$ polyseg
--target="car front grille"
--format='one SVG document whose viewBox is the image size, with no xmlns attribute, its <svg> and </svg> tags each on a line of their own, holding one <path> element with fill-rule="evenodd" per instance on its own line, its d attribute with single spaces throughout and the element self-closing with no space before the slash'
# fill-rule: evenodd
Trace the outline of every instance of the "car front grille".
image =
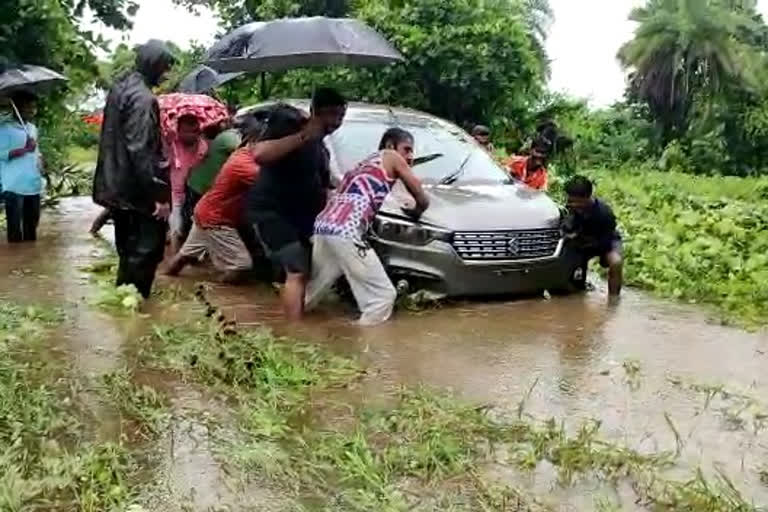
<svg viewBox="0 0 768 512">
<path fill-rule="evenodd" d="M 542 229 L 538 230 L 516 231 L 455 232 L 452 245 L 461 258 L 465 260 L 485 261 L 500 260 L 525 260 L 552 257 L 556 252 L 561 236 L 559 229 Z"/>
</svg>

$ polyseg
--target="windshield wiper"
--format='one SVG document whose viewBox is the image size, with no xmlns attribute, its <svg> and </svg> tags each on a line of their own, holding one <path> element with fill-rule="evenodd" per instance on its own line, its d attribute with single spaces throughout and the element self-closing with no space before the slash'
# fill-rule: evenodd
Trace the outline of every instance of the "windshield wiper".
<svg viewBox="0 0 768 512">
<path fill-rule="evenodd" d="M 412 166 L 413 167 L 427 163 L 444 156 L 442 153 L 434 153 L 427 155 L 415 158 L 414 158 Z"/>
<path fill-rule="evenodd" d="M 466 166 L 471 158 L 474 152 L 470 152 L 465 158 L 457 170 L 443 178 L 437 183 L 447 185 L 454 183 L 461 177 L 465 170 Z"/>
</svg>

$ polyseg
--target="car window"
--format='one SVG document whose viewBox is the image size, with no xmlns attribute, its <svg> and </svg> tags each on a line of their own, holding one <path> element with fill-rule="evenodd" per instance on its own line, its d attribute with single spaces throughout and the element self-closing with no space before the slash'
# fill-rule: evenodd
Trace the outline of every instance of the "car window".
<svg viewBox="0 0 768 512">
<path fill-rule="evenodd" d="M 376 151 L 381 138 L 385 131 L 392 126 L 397 126 L 407 130 L 413 134 L 415 141 L 415 157 L 425 156 L 436 153 L 442 153 L 442 157 L 414 167 L 415 174 L 427 183 L 436 183 L 462 169 L 460 175 L 456 176 L 454 183 L 504 183 L 509 181 L 508 176 L 489 154 L 472 141 L 464 132 L 448 124 L 444 124 L 424 118 L 416 118 L 397 123 L 388 123 L 383 120 L 362 120 L 350 119 L 344 122 L 341 128 L 330 137 L 329 144 L 339 171 L 344 172 L 353 168 L 362 160 Z"/>
</svg>

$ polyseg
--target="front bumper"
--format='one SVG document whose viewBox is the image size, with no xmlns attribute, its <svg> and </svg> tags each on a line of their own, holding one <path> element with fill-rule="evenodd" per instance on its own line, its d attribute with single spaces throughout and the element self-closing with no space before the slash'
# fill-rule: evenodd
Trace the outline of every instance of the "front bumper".
<svg viewBox="0 0 768 512">
<path fill-rule="evenodd" d="M 371 243 L 393 280 L 405 279 L 418 286 L 445 296 L 483 296 L 528 294 L 548 290 L 568 290 L 572 288 L 574 271 L 581 265 L 581 259 L 561 241 L 554 257 L 522 261 L 464 261 L 449 243 L 441 241 L 433 241 L 423 246 L 406 244 L 374 237 Z"/>
</svg>

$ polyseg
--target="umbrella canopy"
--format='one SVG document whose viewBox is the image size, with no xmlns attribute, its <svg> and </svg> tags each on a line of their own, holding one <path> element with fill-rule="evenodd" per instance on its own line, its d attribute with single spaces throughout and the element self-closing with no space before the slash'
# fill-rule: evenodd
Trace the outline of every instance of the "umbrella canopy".
<svg viewBox="0 0 768 512">
<path fill-rule="evenodd" d="M 0 96 L 8 96 L 20 91 L 25 91 L 33 93 L 39 93 L 54 85 L 67 81 L 67 78 L 62 75 L 44 67 L 29 65 L 23 65 L 23 66 L 6 69 L 0 73 Z"/>
<path fill-rule="evenodd" d="M 219 73 L 207 66 L 203 65 L 199 65 L 182 80 L 178 88 L 178 92 L 182 93 L 193 94 L 209 91 L 244 74 L 240 72 L 230 73 Z"/>
<path fill-rule="evenodd" d="M 402 55 L 380 34 L 359 20 L 312 17 L 304 18 L 283 19 L 267 22 L 257 22 L 244 25 L 224 37 L 208 51 L 206 64 L 219 72 L 265 72 L 307 67 L 335 65 L 380 65 L 404 60 Z"/>
<path fill-rule="evenodd" d="M 230 114 L 226 106 L 209 96 L 194 94 L 173 93 L 159 96 L 158 100 L 160 111 L 162 133 L 165 138 L 169 138 L 176 132 L 178 118 L 188 115 L 192 115 L 198 119 L 203 129 L 229 118 Z"/>
</svg>

